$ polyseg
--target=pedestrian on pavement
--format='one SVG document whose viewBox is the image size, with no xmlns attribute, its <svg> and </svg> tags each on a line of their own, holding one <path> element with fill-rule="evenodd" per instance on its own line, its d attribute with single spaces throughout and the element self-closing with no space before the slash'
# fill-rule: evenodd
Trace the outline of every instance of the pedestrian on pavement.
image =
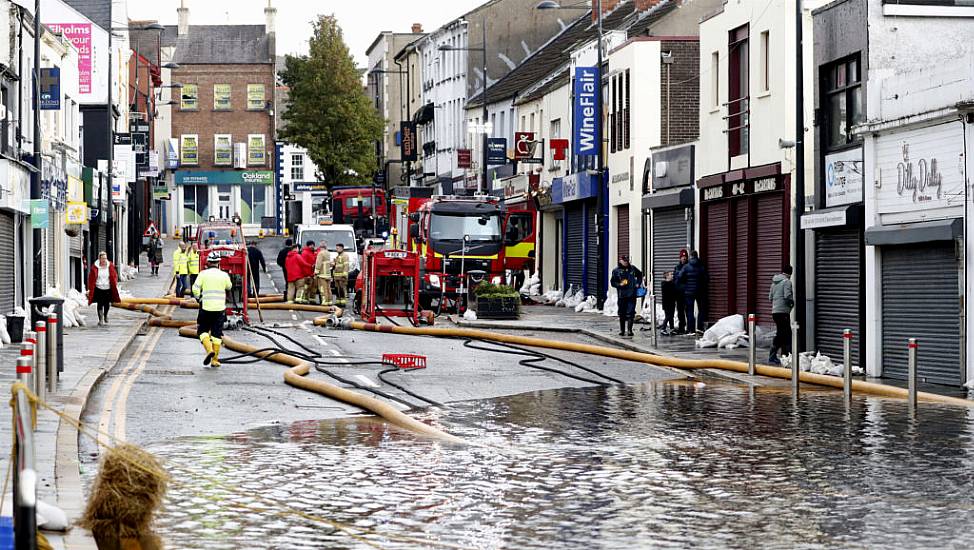
<svg viewBox="0 0 974 550">
<path fill-rule="evenodd" d="M 687 329 L 686 320 L 686 303 L 685 296 L 680 282 L 680 274 L 682 270 L 689 262 L 689 252 L 685 249 L 681 249 L 679 253 L 679 261 L 674 268 L 673 273 L 676 294 L 675 298 L 676 302 L 676 310 L 678 325 L 678 329 L 674 332 L 677 334 L 685 333 Z"/>
<path fill-rule="evenodd" d="M 148 259 L 151 269 L 151 276 L 159 276 L 159 267 L 163 262 L 163 243 L 158 234 L 150 237 L 147 253 Z"/>
<path fill-rule="evenodd" d="M 288 254 L 293 247 L 293 240 L 289 238 L 285 240 L 284 246 L 279 252 L 277 259 L 277 265 L 282 269 L 283 275 L 285 282 L 289 280 L 287 275 L 286 262 Z"/>
<path fill-rule="evenodd" d="M 704 266 L 696 250 L 690 252 L 689 262 L 680 270 L 679 285 L 683 289 L 688 334 L 702 334 L 705 322 L 704 298 L 707 292 L 707 274 Z"/>
<path fill-rule="evenodd" d="M 670 335 L 675 333 L 674 315 L 677 305 L 677 287 L 674 278 L 674 273 L 670 271 L 665 272 L 661 283 L 662 303 L 665 316 L 661 331 L 662 335 Z"/>
<path fill-rule="evenodd" d="M 347 289 L 350 267 L 350 261 L 348 256 L 345 252 L 345 247 L 343 243 L 338 243 L 336 246 L 336 255 L 333 261 L 333 275 L 335 287 L 336 302 L 338 306 L 343 306 L 347 305 Z"/>
<path fill-rule="evenodd" d="M 249 272 L 257 296 L 260 296 L 260 271 L 263 271 L 266 275 L 267 271 L 265 260 L 255 241 L 251 240 L 248 244 L 247 252 Z"/>
<path fill-rule="evenodd" d="M 613 270 L 610 281 L 612 287 L 617 289 L 620 327 L 620 337 L 633 337 L 633 324 L 636 310 L 637 290 L 641 285 L 643 276 L 639 269 L 632 265 L 628 255 L 621 255 L 618 262 L 618 266 Z"/>
<path fill-rule="evenodd" d="M 321 298 L 321 305 L 333 305 L 333 300 L 331 288 L 332 282 L 332 261 L 331 254 L 327 247 L 327 242 L 322 241 L 316 259 L 314 272 L 317 283 L 317 287 Z"/>
<path fill-rule="evenodd" d="M 304 295 L 299 297 L 298 303 L 308 303 L 316 296 L 318 291 L 314 273 L 314 268 L 317 258 L 317 252 L 314 240 L 310 240 L 305 243 L 305 247 L 301 253 L 306 266 L 303 273 L 304 280 Z"/>
<path fill-rule="evenodd" d="M 187 290 L 189 290 L 189 285 L 188 256 L 187 252 L 188 244 L 181 241 L 178 246 L 177 250 L 173 254 L 173 261 L 176 284 L 175 292 L 177 297 L 182 298 Z"/>
<path fill-rule="evenodd" d="M 768 299 L 772 302 L 772 316 L 776 326 L 776 332 L 769 358 L 769 363 L 775 365 L 780 364 L 778 352 L 784 355 L 791 353 L 790 337 L 790 314 L 795 304 L 791 277 L 793 273 L 793 267 L 789 265 L 784 267 L 783 271 L 773 277 Z"/>
<path fill-rule="evenodd" d="M 304 294 L 304 290 L 303 286 L 305 281 L 304 273 L 308 266 L 301 253 L 297 245 L 292 245 L 286 259 L 287 293 L 286 298 L 288 303 L 294 303 L 298 298 Z"/>
<path fill-rule="evenodd" d="M 188 274 L 189 278 L 187 289 L 192 288 L 200 272 L 200 253 L 198 245 L 196 243 L 192 243 L 187 251 Z"/>
<path fill-rule="evenodd" d="M 106 252 L 101 251 L 98 258 L 88 273 L 88 304 L 97 303 L 97 311 L 99 319 L 98 326 L 108 325 L 108 314 L 112 303 L 121 301 L 118 290 L 118 276 L 116 268 L 108 259 Z"/>
<path fill-rule="evenodd" d="M 232 290 L 232 282 L 230 276 L 219 268 L 221 260 L 220 255 L 214 251 L 208 254 L 206 261 L 207 268 L 197 278 L 192 288 L 192 295 L 200 301 L 200 306 L 197 322 L 197 334 L 207 354 L 202 364 L 220 367 L 219 356 L 222 344 L 223 327 L 225 320 L 227 293 Z"/>
</svg>

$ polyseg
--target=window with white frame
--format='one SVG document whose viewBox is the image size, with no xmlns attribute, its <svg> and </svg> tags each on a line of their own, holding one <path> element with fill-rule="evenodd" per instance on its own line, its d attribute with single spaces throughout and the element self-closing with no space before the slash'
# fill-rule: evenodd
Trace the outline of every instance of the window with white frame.
<svg viewBox="0 0 974 550">
<path fill-rule="evenodd" d="M 291 180 L 297 182 L 303 181 L 305 177 L 304 158 L 304 154 L 292 154 L 291 159 Z"/>
</svg>

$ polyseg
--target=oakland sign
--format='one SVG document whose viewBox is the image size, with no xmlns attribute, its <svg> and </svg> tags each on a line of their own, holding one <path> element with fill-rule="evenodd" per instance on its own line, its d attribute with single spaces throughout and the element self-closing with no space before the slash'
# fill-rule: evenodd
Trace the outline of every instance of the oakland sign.
<svg viewBox="0 0 974 550">
<path fill-rule="evenodd" d="M 574 146 L 574 153 L 578 155 L 596 155 L 599 151 L 600 121 L 600 110 L 598 98 L 599 72 L 597 67 L 575 67 L 574 92 L 574 126 L 573 130 Z"/>
</svg>

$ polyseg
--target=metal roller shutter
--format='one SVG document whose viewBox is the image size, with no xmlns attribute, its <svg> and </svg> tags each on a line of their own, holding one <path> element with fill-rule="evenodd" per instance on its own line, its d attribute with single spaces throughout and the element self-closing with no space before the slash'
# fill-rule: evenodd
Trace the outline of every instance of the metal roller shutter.
<svg viewBox="0 0 974 550">
<path fill-rule="evenodd" d="M 583 266 L 584 250 L 584 214 L 581 205 L 565 208 L 564 217 L 565 230 L 564 255 L 564 262 L 567 287 L 573 286 L 576 290 L 582 287 L 584 276 Z"/>
<path fill-rule="evenodd" d="M 595 296 L 598 291 L 598 276 L 599 252 L 597 228 L 597 212 L 594 201 L 588 203 L 586 210 L 587 219 L 586 236 L 587 244 L 585 252 L 586 256 L 586 272 L 585 276 L 587 296 Z"/>
<path fill-rule="evenodd" d="M 705 207 L 703 223 L 705 227 L 705 239 L 702 254 L 709 276 L 707 310 L 708 321 L 716 321 L 728 315 L 730 309 L 728 300 L 729 270 L 730 260 L 729 217 L 730 203 L 725 201 L 718 203 L 710 204 Z"/>
<path fill-rule="evenodd" d="M 617 215 L 617 222 L 616 226 L 617 234 L 617 256 L 630 255 L 630 226 L 629 205 L 624 205 L 616 207 Z"/>
<path fill-rule="evenodd" d="M 921 381 L 958 386 L 962 385 L 964 365 L 961 360 L 960 333 L 959 263 L 953 242 L 934 242 L 915 245 L 882 247 L 882 354 L 883 376 L 905 380 L 907 373 L 907 342 L 909 338 L 917 338 L 919 343 L 918 376 Z"/>
<path fill-rule="evenodd" d="M 96 257 L 102 251 L 107 252 L 107 229 L 105 225 L 99 224 L 97 227 L 97 249 L 95 252 Z M 95 257 L 89 261 L 94 261 Z"/>
<path fill-rule="evenodd" d="M 785 218 L 784 192 L 756 196 L 756 208 L 755 273 L 749 277 L 754 292 L 755 308 L 759 316 L 759 323 L 763 325 L 773 325 L 772 304 L 768 296 L 773 277 L 781 271 L 787 260 L 789 246 L 784 232 Z"/>
<path fill-rule="evenodd" d="M 687 227 L 684 208 L 652 210 L 652 248 L 654 291 L 661 296 L 661 283 L 665 272 L 672 271 L 679 261 L 679 251 L 687 247 Z"/>
<path fill-rule="evenodd" d="M 0 314 L 5 314 L 11 312 L 15 305 L 15 279 L 16 275 L 15 246 L 16 241 L 14 216 L 5 212 L 0 212 Z"/>
<path fill-rule="evenodd" d="M 734 267 L 733 278 L 734 295 L 729 300 L 732 306 L 730 313 L 735 313 L 746 315 L 751 312 L 752 305 L 749 301 L 749 294 L 748 290 L 752 277 L 750 265 L 750 241 L 751 237 L 750 200 L 736 200 L 730 203 L 734 214 L 733 226 L 734 242 L 733 261 Z"/>
<path fill-rule="evenodd" d="M 815 349 L 837 361 L 843 361 L 843 349 L 842 334 L 844 329 L 851 329 L 855 336 L 851 342 L 852 365 L 861 366 L 859 355 L 862 342 L 862 254 L 863 244 L 860 229 L 855 227 L 831 231 L 816 232 L 815 269 Z"/>
<path fill-rule="evenodd" d="M 45 243 L 44 249 L 45 253 L 44 258 L 44 269 L 45 273 L 44 290 L 46 294 L 48 288 L 54 286 L 56 279 L 56 253 L 55 230 L 53 226 L 53 219 L 50 222 L 52 226 L 43 231 Z"/>
</svg>

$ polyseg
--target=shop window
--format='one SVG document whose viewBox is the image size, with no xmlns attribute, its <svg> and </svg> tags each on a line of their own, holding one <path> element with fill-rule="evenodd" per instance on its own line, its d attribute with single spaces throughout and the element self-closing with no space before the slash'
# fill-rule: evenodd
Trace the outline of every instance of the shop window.
<svg viewBox="0 0 974 550">
<path fill-rule="evenodd" d="M 304 165 L 304 155 L 300 154 L 293 154 L 291 157 L 291 180 L 298 182 L 303 181 L 305 176 Z"/>
<path fill-rule="evenodd" d="M 184 223 L 190 224 L 203 222 L 207 220 L 209 215 L 208 194 L 209 190 L 207 186 L 203 185 L 187 185 L 182 187 L 183 191 L 183 213 Z"/>
<path fill-rule="evenodd" d="M 198 110 L 199 106 L 198 99 L 199 101 L 199 90 L 197 84 L 183 84 L 181 89 L 180 110 Z"/>
<path fill-rule="evenodd" d="M 858 53 L 855 56 L 841 60 L 826 66 L 820 71 L 823 94 L 822 102 L 825 128 L 824 137 L 826 150 L 844 147 L 859 140 L 852 132 L 852 128 L 863 120 L 864 116 L 859 58 Z"/>
<path fill-rule="evenodd" d="M 710 72 L 711 76 L 711 107 L 714 109 L 718 109 L 720 105 L 719 74 L 719 52 L 713 52 L 711 56 L 711 68 Z"/>
<path fill-rule="evenodd" d="M 252 185 L 240 185 L 241 200 L 240 215 L 243 223 L 255 224 L 259 224 L 261 220 L 266 214 L 266 185 L 256 184 Z"/>
<path fill-rule="evenodd" d="M 760 78 L 761 91 L 766 92 L 770 91 L 770 68 L 769 31 L 762 31 L 760 37 L 760 56 L 761 67 Z"/>
<path fill-rule="evenodd" d="M 728 93 L 727 114 L 728 153 L 731 158 L 748 154 L 749 148 L 749 51 L 748 24 L 733 30 L 729 33 Z"/>
<path fill-rule="evenodd" d="M 219 111 L 228 111 L 232 109 L 231 100 L 231 84 L 215 84 L 213 88 L 214 98 L 214 102 L 213 109 Z"/>
</svg>

